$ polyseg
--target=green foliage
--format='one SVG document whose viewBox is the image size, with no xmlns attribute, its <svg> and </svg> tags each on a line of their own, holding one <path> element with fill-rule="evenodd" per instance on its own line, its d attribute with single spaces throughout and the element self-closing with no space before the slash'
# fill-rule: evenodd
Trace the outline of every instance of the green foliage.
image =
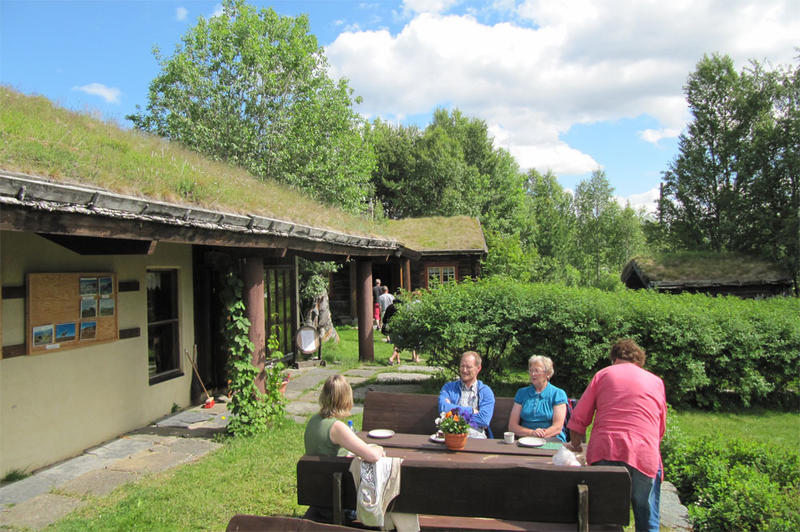
<svg viewBox="0 0 800 532">
<path fill-rule="evenodd" d="M 148 108 L 128 117 L 136 127 L 182 143 L 208 156 L 242 166 L 255 175 L 305 190 L 315 197 L 351 212 L 362 211 L 371 192 L 370 175 L 375 162 L 372 153 L 361 137 L 362 120 L 352 108 L 351 90 L 343 79 L 336 82 L 328 77 L 324 51 L 310 33 L 307 16 L 283 17 L 271 9 L 258 10 L 241 0 L 223 0 L 222 13 L 209 19 L 201 18 L 183 37 L 172 56 L 163 59 L 157 49 L 155 55 L 160 62 L 161 72 L 150 84 Z"/>
<path fill-rule="evenodd" d="M 797 176 L 800 172 L 800 62 L 796 67 L 784 66 L 769 70 L 755 61 L 741 72 L 736 72 L 733 60 L 727 56 L 704 56 L 683 87 L 693 116 L 685 133 L 679 137 L 679 153 L 665 173 L 658 215 L 665 225 L 662 235 L 672 242 L 667 247 L 741 252 L 761 255 L 780 262 L 794 277 L 796 291 L 800 269 L 800 189 Z"/>
<path fill-rule="evenodd" d="M 252 362 L 254 346 L 249 337 L 250 322 L 245 315 L 245 306 L 242 300 L 242 281 L 232 272 L 228 272 L 226 276 L 224 290 L 221 296 L 227 311 L 224 333 L 229 352 L 228 367 L 229 386 L 232 394 L 228 407 L 232 415 L 228 430 L 236 436 L 250 436 L 267 431 L 269 425 L 281 422 L 285 415 L 285 400 L 279 390 L 282 382 L 282 373 L 283 365 L 279 362 L 265 367 L 264 372 L 265 393 L 261 392 L 255 382 L 261 372 Z M 282 354 L 278 350 L 279 344 L 277 332 L 274 328 L 267 343 L 272 356 L 282 358 Z"/>
<path fill-rule="evenodd" d="M 596 371 L 608 365 L 608 349 L 615 339 L 632 337 L 648 352 L 647 368 L 664 379 L 668 400 L 673 404 L 690 404 L 706 408 L 774 402 L 797 403 L 800 393 L 797 371 L 800 358 L 800 301 L 791 297 L 766 300 L 742 300 L 731 297 L 714 298 L 697 294 L 671 295 L 645 291 L 608 292 L 595 289 L 521 283 L 505 278 L 494 278 L 471 282 L 441 285 L 423 294 L 418 304 L 402 306 L 393 318 L 393 340 L 399 348 L 419 348 L 430 355 L 431 364 L 444 366 L 455 376 L 462 351 L 477 350 L 484 358 L 482 380 L 499 383 L 512 368 L 524 368 L 531 354 L 551 356 L 555 365 L 554 383 L 572 395 L 579 395 Z"/>
<path fill-rule="evenodd" d="M 678 431 L 665 438 L 662 447 L 666 478 L 676 485 L 682 502 L 687 506 L 696 531 L 774 531 L 797 530 L 800 526 L 800 455 L 795 448 L 777 446 L 761 442 L 726 440 L 718 436 L 688 438 Z"/>
</svg>

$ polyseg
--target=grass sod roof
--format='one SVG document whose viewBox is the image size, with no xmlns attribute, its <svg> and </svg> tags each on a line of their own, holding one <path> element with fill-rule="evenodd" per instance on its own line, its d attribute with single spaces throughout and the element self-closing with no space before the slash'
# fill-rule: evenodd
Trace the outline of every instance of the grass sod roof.
<svg viewBox="0 0 800 532">
<path fill-rule="evenodd" d="M 672 285 L 734 285 L 768 283 L 783 283 L 792 281 L 790 275 L 777 264 L 765 260 L 732 253 L 715 253 L 685 252 L 643 257 L 634 257 L 625 267 L 622 275 L 623 281 L 636 271 L 643 280 L 655 286 Z"/>
<path fill-rule="evenodd" d="M 484 235 L 479 221 L 475 218 L 464 216 L 435 217 L 413 218 L 388 221 L 388 230 L 393 236 L 410 248 L 424 253 L 445 252 L 465 252 L 486 253 L 486 245 Z"/>
<path fill-rule="evenodd" d="M 24 95 L 5 86 L 0 86 L 0 169 L 41 176 L 62 184 L 95 186 L 116 193 L 159 201 L 241 214 L 257 215 L 344 233 L 390 239 L 385 226 L 325 205 L 290 187 L 256 178 L 242 169 L 225 163 L 211 160 L 176 143 L 134 130 L 127 130 L 89 115 L 64 109 L 55 105 L 44 97 Z"/>
</svg>

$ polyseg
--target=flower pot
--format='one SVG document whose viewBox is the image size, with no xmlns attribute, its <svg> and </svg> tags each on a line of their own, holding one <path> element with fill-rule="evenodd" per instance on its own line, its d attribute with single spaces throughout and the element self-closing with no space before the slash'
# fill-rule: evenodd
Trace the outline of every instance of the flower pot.
<svg viewBox="0 0 800 532">
<path fill-rule="evenodd" d="M 288 381 L 283 381 L 279 389 L 279 392 L 284 395 L 285 395 L 286 389 L 287 389 Z"/>
<path fill-rule="evenodd" d="M 465 447 L 467 439 L 467 433 L 460 434 L 444 433 L 445 445 L 450 450 L 461 450 Z"/>
</svg>

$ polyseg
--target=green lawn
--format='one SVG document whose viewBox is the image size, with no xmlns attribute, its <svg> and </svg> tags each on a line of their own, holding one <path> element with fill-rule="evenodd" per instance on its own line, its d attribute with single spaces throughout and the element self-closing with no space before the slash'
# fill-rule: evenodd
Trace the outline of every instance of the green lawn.
<svg viewBox="0 0 800 532">
<path fill-rule="evenodd" d="M 102 498 L 88 497 L 88 505 L 50 528 L 60 530 L 223 530 L 232 515 L 239 513 L 298 516 L 304 514 L 305 508 L 296 504 L 296 463 L 303 453 L 303 425 L 288 422 L 263 435 L 247 439 L 224 439 L 224 446 L 199 462 L 146 478 L 138 483 L 120 487 L 110 495 Z M 758 409 L 753 409 L 732 413 L 711 413 L 692 410 L 672 411 L 672 418 L 685 433 L 700 436 L 716 435 L 728 439 L 745 438 L 798 448 L 800 433 L 800 414 Z M 345 369 L 357 366 L 357 331 L 352 328 L 340 328 L 340 345 L 323 347 L 323 358 Z M 391 346 L 381 341 L 381 336 L 376 334 L 375 364 L 385 364 L 391 352 Z M 361 415 L 352 417 L 357 428 L 361 426 Z M 403 359 L 408 362 L 410 354 L 405 352 Z"/>
</svg>

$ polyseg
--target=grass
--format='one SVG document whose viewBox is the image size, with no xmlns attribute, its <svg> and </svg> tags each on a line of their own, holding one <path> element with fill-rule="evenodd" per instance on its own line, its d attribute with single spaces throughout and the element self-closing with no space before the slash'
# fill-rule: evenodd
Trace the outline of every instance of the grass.
<svg viewBox="0 0 800 532">
<path fill-rule="evenodd" d="M 414 249 L 431 251 L 438 250 L 485 250 L 485 241 L 480 224 L 477 219 L 465 216 L 457 216 L 455 217 L 431 217 L 396 220 L 389 220 L 388 225 L 390 232 L 406 245 Z"/>
<path fill-rule="evenodd" d="M 6 86 L 0 86 L 0 169 L 42 176 L 58 182 L 96 186 L 122 194 L 243 214 L 256 214 L 320 228 L 327 228 L 353 234 L 386 236 L 385 226 L 322 204 L 292 188 L 269 181 L 258 179 L 240 168 L 207 158 L 176 143 L 100 120 L 87 113 L 73 112 L 57 106 L 43 97 L 24 95 Z"/>
<path fill-rule="evenodd" d="M 106 497 L 87 497 L 88 504 L 49 528 L 57 531 L 98 530 L 223 530 L 232 515 L 239 513 L 270 515 L 301 516 L 306 508 L 296 504 L 296 463 L 303 453 L 303 425 L 288 422 L 261 436 L 241 439 L 223 438 L 224 446 L 201 461 L 159 474 L 146 477 L 138 483 L 122 486 Z M 719 436 L 725 439 L 749 439 L 789 446 L 796 452 L 800 435 L 800 414 L 761 409 L 750 409 L 732 413 L 713 413 L 690 410 L 671 411 L 672 419 L 685 433 L 702 437 Z M 323 346 L 323 359 L 344 370 L 357 366 L 357 330 L 351 327 L 340 327 L 340 344 Z M 383 336 L 376 334 L 375 364 L 385 364 L 391 352 L 391 345 L 380 341 Z M 509 387 L 526 384 L 515 382 L 525 376 L 521 373 L 512 377 Z M 351 417 L 357 427 L 361 427 L 362 415 Z M 406 362 L 411 356 L 406 352 L 403 356 Z M 625 531 L 633 529 L 632 523 Z"/>
<path fill-rule="evenodd" d="M 760 259 L 732 253 L 694 252 L 677 252 L 660 254 L 654 257 L 634 257 L 639 267 L 648 278 L 654 281 L 695 281 L 699 280 L 730 281 L 757 280 L 755 281 L 787 279 L 789 274 L 776 264 Z"/>
</svg>

